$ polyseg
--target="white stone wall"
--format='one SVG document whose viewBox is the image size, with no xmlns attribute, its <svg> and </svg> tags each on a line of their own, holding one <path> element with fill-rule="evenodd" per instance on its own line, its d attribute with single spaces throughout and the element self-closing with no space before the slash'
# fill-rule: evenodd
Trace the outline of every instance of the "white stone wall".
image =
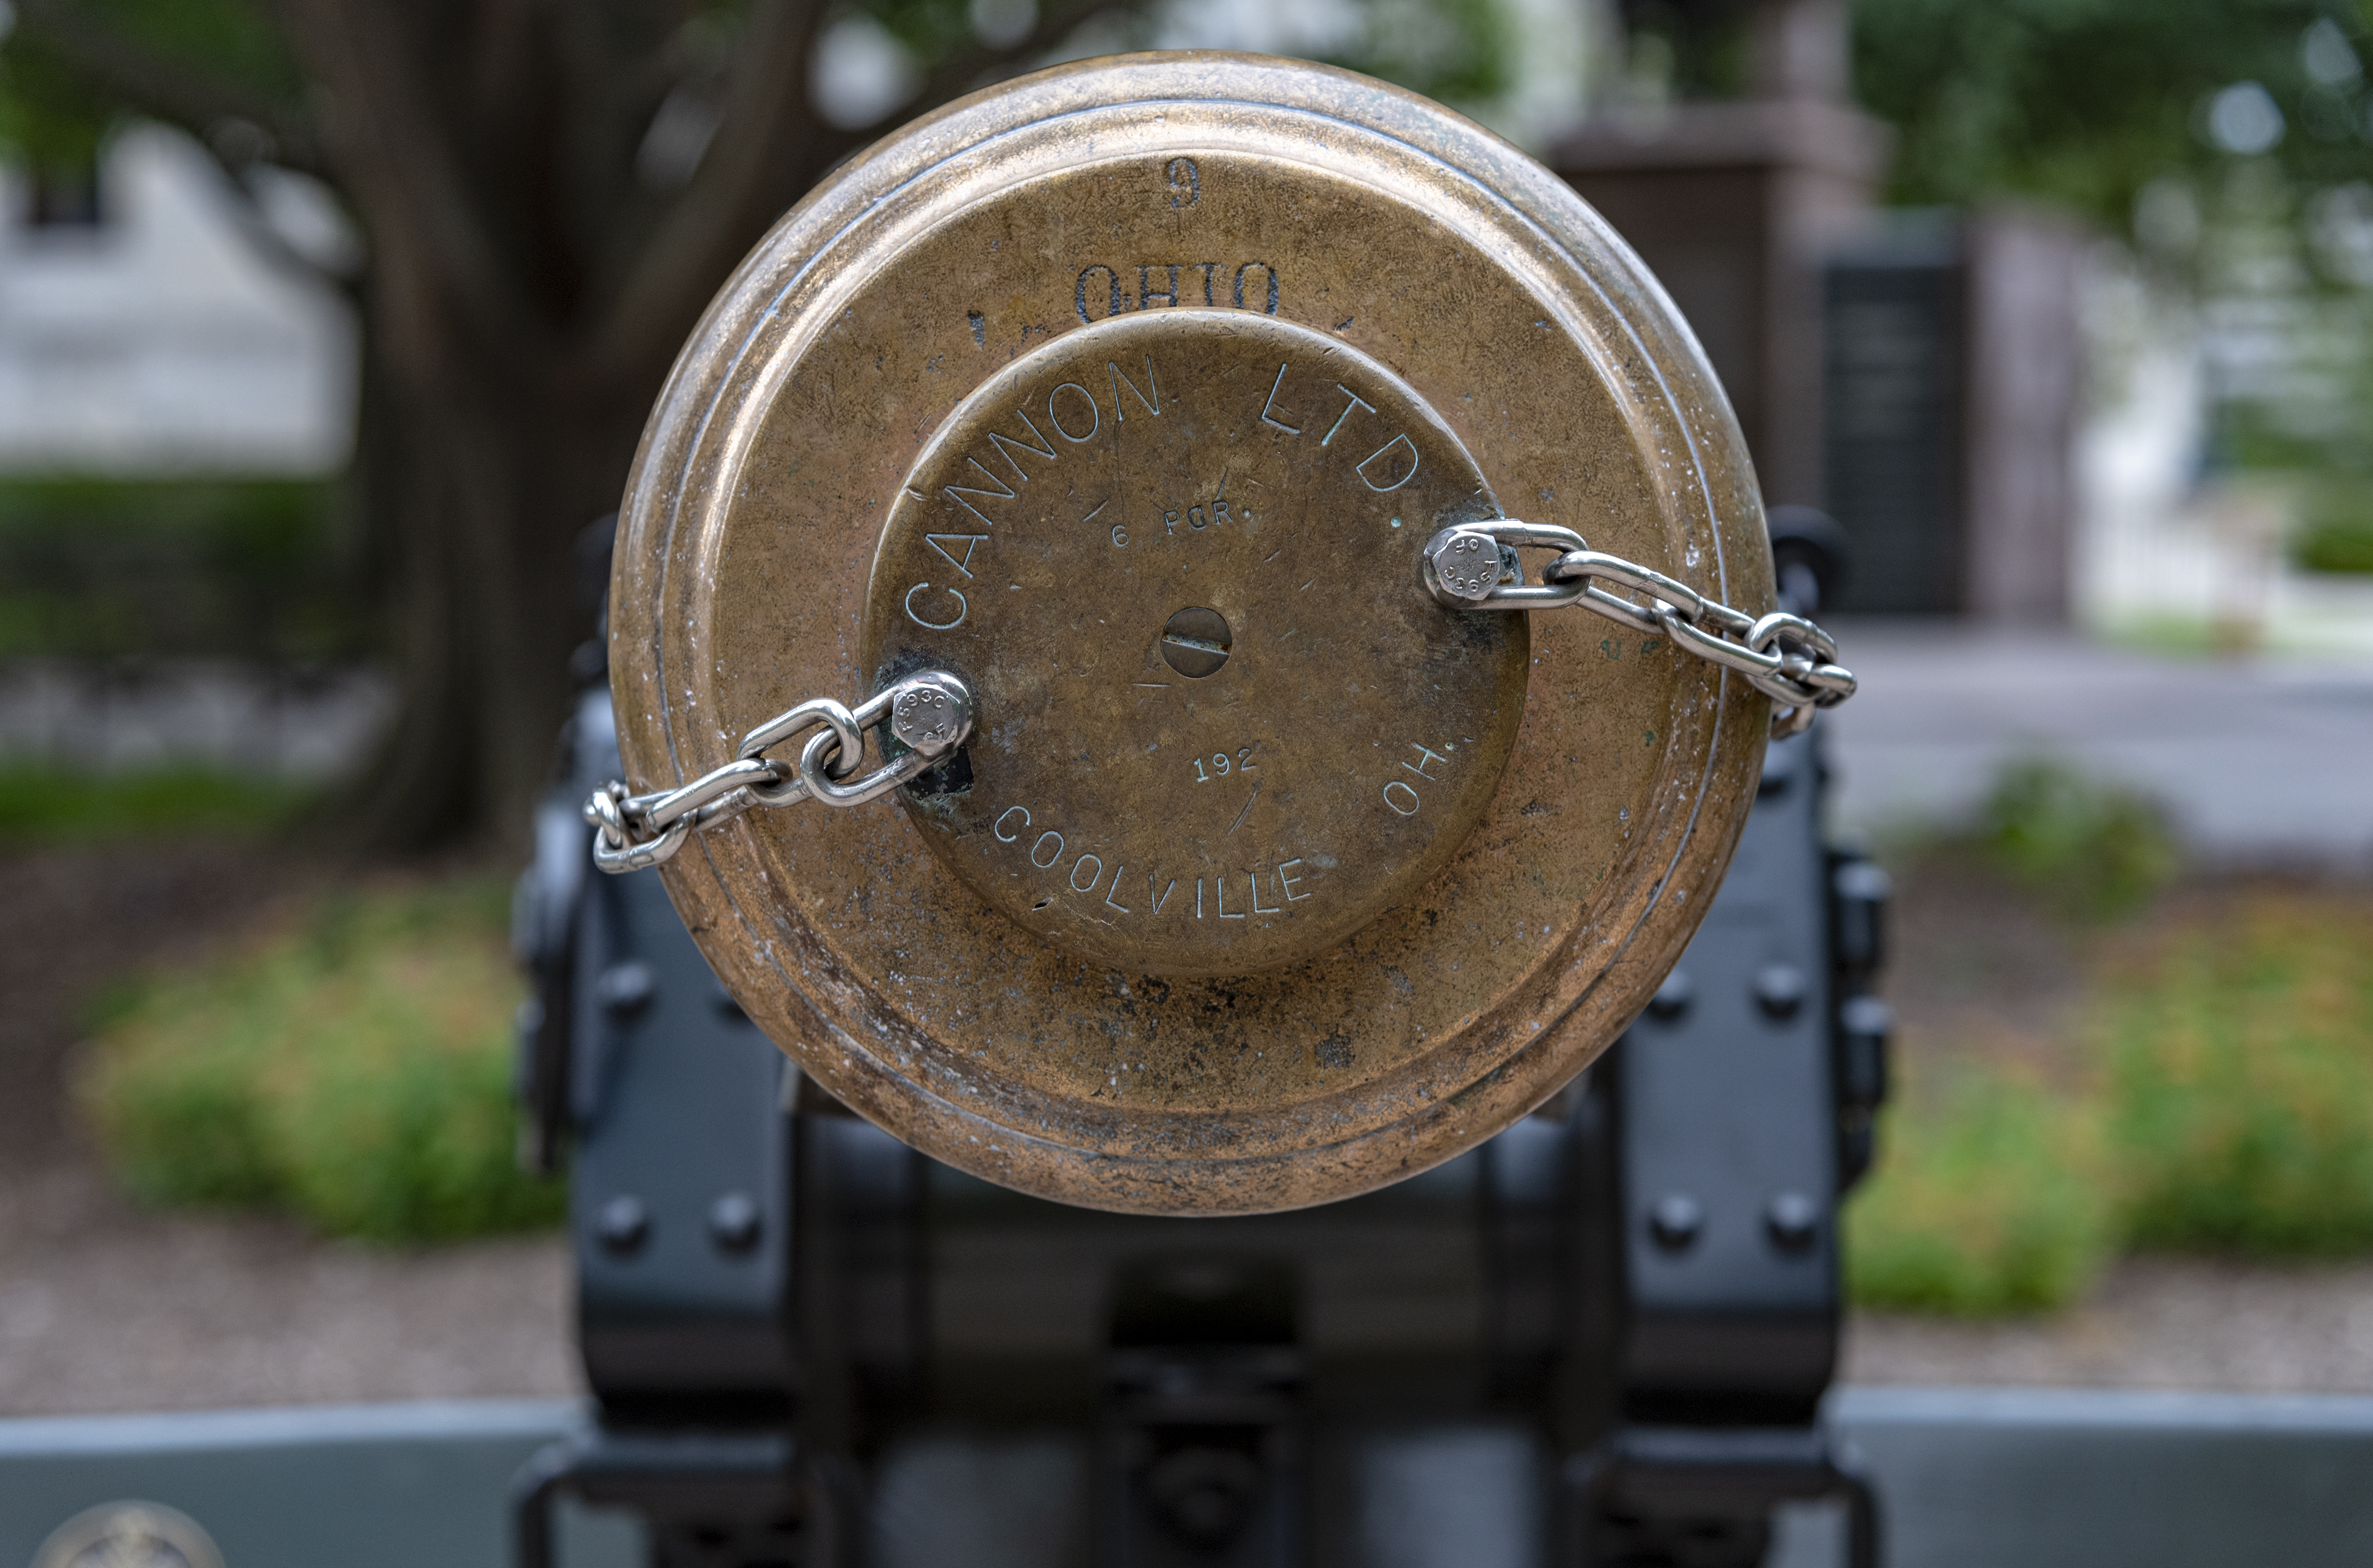
<svg viewBox="0 0 2373 1568">
<path fill-rule="evenodd" d="M 0 767 L 33 764 L 100 773 L 196 765 L 233 773 L 314 781 L 343 778 L 361 767 L 394 715 L 397 695 L 390 674 L 371 669 L 286 670 L 225 661 L 176 660 L 126 669 L 61 660 L 27 660 L 0 663 Z"/>
<path fill-rule="evenodd" d="M 273 262 L 240 228 L 240 197 L 204 152 L 176 132 L 138 125 L 117 136 L 107 152 L 101 184 L 106 221 L 91 228 L 28 226 L 19 181 L 0 195 L 0 472 L 112 474 L 323 474 L 339 469 L 351 448 L 356 400 L 357 333 L 350 309 L 336 287 L 301 265 Z M 288 176 L 272 185 L 265 206 L 276 229 L 319 254 L 335 254 L 340 221 L 326 194 Z"/>
</svg>

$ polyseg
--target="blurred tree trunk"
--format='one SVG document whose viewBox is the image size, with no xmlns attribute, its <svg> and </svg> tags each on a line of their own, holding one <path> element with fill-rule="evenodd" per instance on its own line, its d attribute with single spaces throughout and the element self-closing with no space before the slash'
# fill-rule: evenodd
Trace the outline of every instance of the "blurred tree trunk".
<svg viewBox="0 0 2373 1568">
<path fill-rule="evenodd" d="M 189 128 L 239 172 L 225 123 L 258 130 L 272 160 L 319 174 L 341 192 L 366 236 L 364 428 L 358 445 L 402 683 L 401 717 L 340 818 L 375 848 L 411 849 L 460 839 L 515 844 L 523 837 L 569 695 L 568 654 L 592 629 L 571 594 L 569 545 L 588 522 L 616 507 L 645 415 L 680 345 L 734 264 L 820 175 L 870 137 L 823 122 L 810 98 L 811 61 L 827 11 L 818 0 L 710 6 L 671 0 L 276 0 L 262 14 L 246 0 L 205 0 L 267 26 L 292 70 L 287 90 L 261 91 L 144 41 L 122 8 L 92 0 L 25 0 L 20 29 L 123 106 Z M 1094 7 L 1084 0 L 1046 0 L 1029 34 L 998 48 L 950 33 L 913 109 L 930 106 L 1051 47 Z"/>
</svg>

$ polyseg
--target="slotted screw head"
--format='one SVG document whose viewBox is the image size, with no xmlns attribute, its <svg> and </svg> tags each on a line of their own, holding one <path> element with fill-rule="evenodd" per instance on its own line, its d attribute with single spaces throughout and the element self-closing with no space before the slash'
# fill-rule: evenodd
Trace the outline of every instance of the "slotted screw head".
<svg viewBox="0 0 2373 1568">
<path fill-rule="evenodd" d="M 1204 679 L 1219 672 L 1229 661 L 1233 642 L 1233 630 L 1223 615 L 1209 607 L 1190 606 L 1178 610 L 1165 623 L 1160 641 L 1161 655 L 1173 670 L 1191 679 Z"/>
</svg>

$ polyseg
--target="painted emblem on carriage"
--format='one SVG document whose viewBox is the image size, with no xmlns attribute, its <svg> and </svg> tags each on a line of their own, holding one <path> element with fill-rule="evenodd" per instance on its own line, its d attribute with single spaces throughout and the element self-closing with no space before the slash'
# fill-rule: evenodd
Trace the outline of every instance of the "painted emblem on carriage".
<svg viewBox="0 0 2373 1568">
<path fill-rule="evenodd" d="M 194 1520 L 176 1509 L 150 1502 L 127 1500 L 103 1504 L 74 1515 L 51 1534 L 32 1558 L 32 1568 L 224 1568 L 224 1559 L 209 1534 Z"/>
</svg>

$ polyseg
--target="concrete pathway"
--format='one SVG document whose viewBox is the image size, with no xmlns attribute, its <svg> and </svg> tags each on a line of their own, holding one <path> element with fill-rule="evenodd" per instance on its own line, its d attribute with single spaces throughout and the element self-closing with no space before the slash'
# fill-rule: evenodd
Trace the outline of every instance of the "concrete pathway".
<svg viewBox="0 0 2373 1568">
<path fill-rule="evenodd" d="M 2159 658 L 2093 645 L 2068 632 L 1974 627 L 1946 622 L 1847 622 L 1836 628 L 1844 661 L 1861 679 L 1861 693 L 1829 718 L 1837 823 L 1845 831 L 1865 835 L 1964 817 L 1982 800 L 2003 765 L 2029 756 L 2056 757 L 2089 776 L 2128 783 L 2162 802 L 2192 851 L 2209 863 L 2373 871 L 2373 661 Z"/>
<path fill-rule="evenodd" d="M 1982 800 L 2004 764 L 2030 756 L 2058 757 L 2087 774 L 2129 783 L 2163 802 L 2195 853 L 2211 863 L 2373 871 L 2373 644 L 2360 656 L 2326 642 L 2327 651 L 2242 661 L 2161 658 L 2106 648 L 2068 632 L 1975 627 L 1950 622 L 1845 621 L 1836 628 L 1846 662 L 1863 680 L 1860 695 L 1829 718 L 1839 826 L 1864 836 L 1964 816 Z M 55 757 L 103 767 L 192 761 L 303 779 L 333 777 L 354 766 L 394 712 L 393 685 L 379 672 L 347 669 L 297 677 L 228 664 L 171 663 L 129 676 L 49 661 L 0 666 L 0 763 Z"/>
</svg>

